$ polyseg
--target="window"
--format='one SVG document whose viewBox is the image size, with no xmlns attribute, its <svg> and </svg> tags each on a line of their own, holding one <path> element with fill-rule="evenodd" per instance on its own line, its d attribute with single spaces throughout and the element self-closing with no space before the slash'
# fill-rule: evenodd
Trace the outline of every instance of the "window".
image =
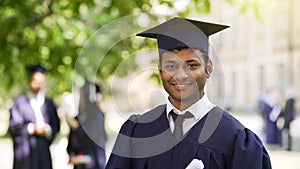
<svg viewBox="0 0 300 169">
<path fill-rule="evenodd" d="M 284 92 L 284 91 L 286 87 L 286 75 L 285 68 L 284 64 L 279 64 L 278 67 L 279 72 L 278 75 L 279 77 L 278 78 L 279 90 L 281 93 Z"/>
<path fill-rule="evenodd" d="M 265 89 L 265 69 L 263 65 L 260 65 L 259 68 L 259 87 L 260 91 L 264 91 Z"/>
</svg>

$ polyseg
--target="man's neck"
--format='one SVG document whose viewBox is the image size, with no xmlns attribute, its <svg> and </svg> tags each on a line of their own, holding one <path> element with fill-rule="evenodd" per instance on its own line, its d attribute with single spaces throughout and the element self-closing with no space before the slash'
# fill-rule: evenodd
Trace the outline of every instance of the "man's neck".
<svg viewBox="0 0 300 169">
<path fill-rule="evenodd" d="M 36 98 L 39 97 L 45 97 L 45 91 L 44 90 L 40 90 L 40 91 L 36 93 L 30 90 L 31 91 L 28 91 L 29 98 L 30 97 Z"/>
<path fill-rule="evenodd" d="M 189 107 L 194 104 L 198 101 L 204 96 L 202 94 L 202 96 L 196 99 L 192 100 L 184 101 L 186 100 L 177 100 L 171 99 L 169 98 L 170 103 L 178 110 L 181 111 L 185 110 Z"/>
</svg>

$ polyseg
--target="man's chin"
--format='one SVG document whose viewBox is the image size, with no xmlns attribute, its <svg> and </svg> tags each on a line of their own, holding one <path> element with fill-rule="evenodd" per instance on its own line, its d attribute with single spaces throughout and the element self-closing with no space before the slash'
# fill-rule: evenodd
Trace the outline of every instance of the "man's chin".
<svg viewBox="0 0 300 169">
<path fill-rule="evenodd" d="M 173 98 L 178 102 L 180 102 L 184 104 L 192 102 L 199 100 L 199 98 L 194 96 L 189 96 L 191 95 L 187 96 L 183 97 L 184 96 L 178 97 Z"/>
</svg>

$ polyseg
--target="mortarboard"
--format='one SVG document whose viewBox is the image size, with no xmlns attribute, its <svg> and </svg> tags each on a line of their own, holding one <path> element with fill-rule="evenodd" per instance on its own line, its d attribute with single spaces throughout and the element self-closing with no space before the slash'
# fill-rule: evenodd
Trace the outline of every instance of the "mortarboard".
<svg viewBox="0 0 300 169">
<path fill-rule="evenodd" d="M 43 67 L 39 65 L 31 65 L 33 66 L 29 66 L 26 68 L 30 75 L 35 74 L 33 73 L 39 72 L 45 74 L 46 73 L 46 69 Z"/>
<path fill-rule="evenodd" d="M 208 39 L 209 36 L 222 30 L 229 27 L 229 26 L 211 23 L 193 20 L 176 17 L 163 23 L 157 26 L 137 34 L 139 36 L 157 39 L 158 43 L 159 53 L 160 55 L 166 51 L 172 49 L 176 48 L 178 45 L 182 46 L 182 44 L 190 48 L 200 49 L 208 53 L 209 42 Z"/>
</svg>

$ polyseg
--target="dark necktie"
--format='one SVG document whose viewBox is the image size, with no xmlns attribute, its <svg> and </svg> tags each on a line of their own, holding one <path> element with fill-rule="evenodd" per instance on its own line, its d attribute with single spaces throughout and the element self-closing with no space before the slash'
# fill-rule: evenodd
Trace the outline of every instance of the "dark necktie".
<svg viewBox="0 0 300 169">
<path fill-rule="evenodd" d="M 170 112 L 174 121 L 174 128 L 173 135 L 176 140 L 177 141 L 178 141 L 182 138 L 183 134 L 182 123 L 183 125 L 183 120 L 188 118 L 192 118 L 193 116 L 190 112 L 186 112 L 186 113 L 182 115 L 179 115 L 175 113 L 174 112 L 173 110 Z"/>
</svg>

